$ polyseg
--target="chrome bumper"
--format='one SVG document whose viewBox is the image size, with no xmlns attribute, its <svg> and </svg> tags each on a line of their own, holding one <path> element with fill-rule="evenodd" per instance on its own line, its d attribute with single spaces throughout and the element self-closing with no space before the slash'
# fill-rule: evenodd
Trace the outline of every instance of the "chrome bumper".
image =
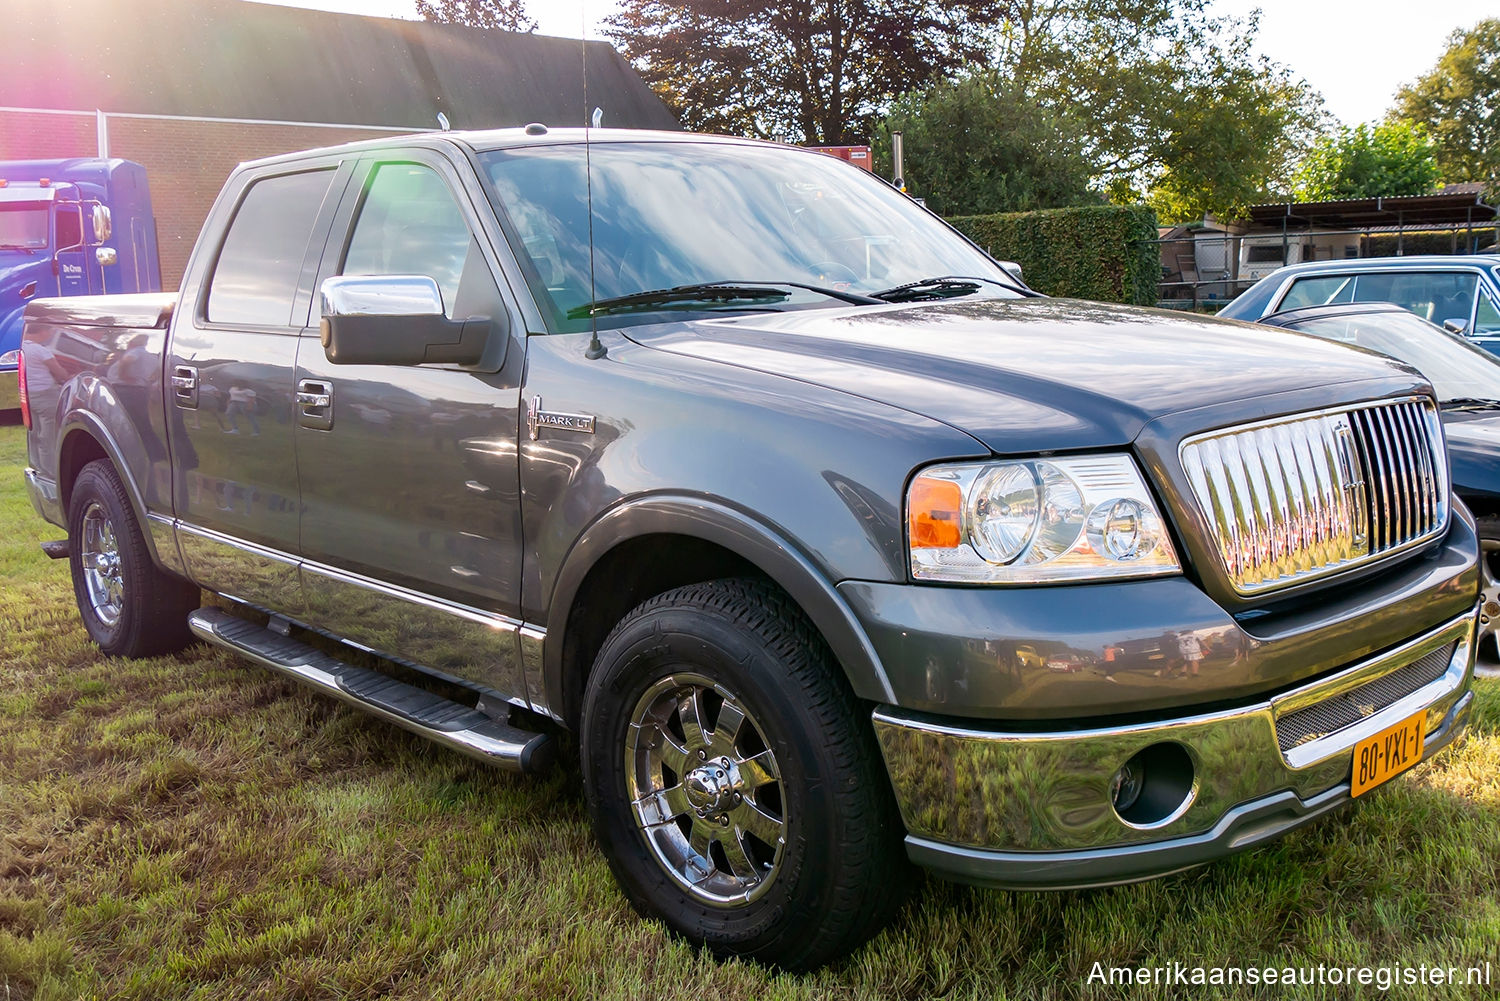
<svg viewBox="0 0 1500 1001">
<path fill-rule="evenodd" d="M 1423 760 L 1458 737 L 1467 725 L 1471 702 L 1475 616 L 1457 618 L 1395 648 L 1312 683 L 1249 706 L 1165 721 L 1066 731 L 1010 732 L 938 722 L 888 706 L 874 712 L 875 728 L 908 832 L 908 854 L 918 863 L 956 880 L 1011 888 L 1060 889 L 1117 884 L 1155 877 L 1197 865 L 1273 838 L 1347 802 L 1355 744 L 1421 711 L 1427 714 Z M 1352 691 L 1451 645 L 1456 645 L 1442 675 L 1346 727 L 1282 750 L 1277 734 L 1277 720 Z M 1160 743 L 1182 747 L 1192 765 L 1191 783 L 1180 806 L 1153 824 L 1132 824 L 1121 818 L 1111 803 L 1111 782 L 1118 768 L 1139 751 Z"/>
</svg>

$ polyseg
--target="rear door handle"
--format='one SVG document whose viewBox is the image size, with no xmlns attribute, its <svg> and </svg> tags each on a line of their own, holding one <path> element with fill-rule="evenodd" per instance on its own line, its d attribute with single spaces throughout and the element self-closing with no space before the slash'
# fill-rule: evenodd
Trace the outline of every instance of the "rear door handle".
<svg viewBox="0 0 1500 1001">
<path fill-rule="evenodd" d="M 296 399 L 299 425 L 314 430 L 330 430 L 333 425 L 333 383 L 324 380 L 304 379 L 297 382 Z"/>
<path fill-rule="evenodd" d="M 199 404 L 199 390 L 198 371 L 195 367 L 179 365 L 173 367 L 170 383 L 177 406 L 184 409 L 197 409 Z"/>
</svg>

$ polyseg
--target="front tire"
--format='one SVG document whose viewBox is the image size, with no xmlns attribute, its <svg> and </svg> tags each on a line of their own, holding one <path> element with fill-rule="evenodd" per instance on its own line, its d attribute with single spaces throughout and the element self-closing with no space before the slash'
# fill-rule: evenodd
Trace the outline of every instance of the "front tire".
<svg viewBox="0 0 1500 1001">
<path fill-rule="evenodd" d="M 1500 677 L 1500 517 L 1486 516 L 1475 518 L 1480 544 L 1481 601 L 1476 654 L 1476 674 L 1487 677 Z"/>
<path fill-rule="evenodd" d="M 581 733 L 586 794 L 596 836 L 633 906 L 719 955 L 737 955 L 791 969 L 815 968 L 856 947 L 880 929 L 900 902 L 908 871 L 890 791 L 865 710 L 858 704 L 813 626 L 782 592 L 765 582 L 735 579 L 689 585 L 650 599 L 622 619 L 601 647 L 586 691 Z"/>
<path fill-rule="evenodd" d="M 77 475 L 69 502 L 70 569 L 77 603 L 85 628 L 104 654 L 134 658 L 175 652 L 192 642 L 186 616 L 200 605 L 201 593 L 196 586 L 156 568 L 119 476 L 110 461 L 100 459 L 89 463 Z"/>
</svg>

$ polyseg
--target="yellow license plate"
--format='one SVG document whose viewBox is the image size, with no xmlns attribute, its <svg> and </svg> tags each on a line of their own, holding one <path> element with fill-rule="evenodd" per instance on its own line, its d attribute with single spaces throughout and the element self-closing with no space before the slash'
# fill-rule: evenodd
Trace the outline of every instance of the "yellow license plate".
<svg viewBox="0 0 1500 1001">
<path fill-rule="evenodd" d="M 1426 711 L 1423 711 L 1358 743 L 1354 748 L 1351 797 L 1357 797 L 1397 774 L 1413 766 L 1421 759 L 1425 734 Z"/>
</svg>

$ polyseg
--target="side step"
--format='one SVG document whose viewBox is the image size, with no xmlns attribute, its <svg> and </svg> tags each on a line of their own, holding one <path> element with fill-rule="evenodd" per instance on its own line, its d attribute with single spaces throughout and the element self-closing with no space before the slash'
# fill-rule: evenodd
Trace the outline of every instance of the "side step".
<svg viewBox="0 0 1500 1001">
<path fill-rule="evenodd" d="M 344 663 L 308 645 L 215 608 L 202 608 L 190 614 L 188 623 L 193 633 L 203 640 L 231 650 L 381 718 L 465 754 L 512 771 L 535 773 L 545 770 L 554 758 L 555 746 L 550 735 L 520 730 L 487 714 L 375 672 Z"/>
</svg>

